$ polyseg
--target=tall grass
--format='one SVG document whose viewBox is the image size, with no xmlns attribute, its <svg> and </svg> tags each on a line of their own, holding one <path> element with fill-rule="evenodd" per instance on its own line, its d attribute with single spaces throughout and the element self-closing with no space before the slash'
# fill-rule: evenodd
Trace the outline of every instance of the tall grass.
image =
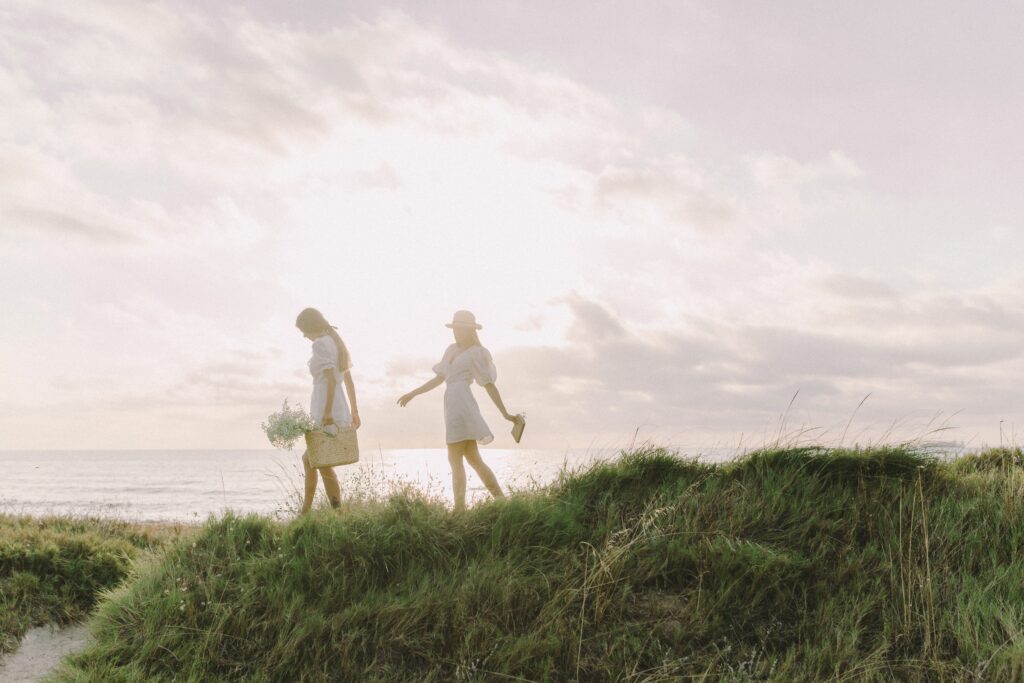
<svg viewBox="0 0 1024 683">
<path fill-rule="evenodd" d="M 946 464 L 906 449 L 836 450 L 801 448 L 760 451 L 720 467 L 681 459 L 651 448 L 564 477 L 550 486 L 452 515 L 438 502 L 405 490 L 385 500 L 350 503 L 342 514 L 323 512 L 290 523 L 228 515 L 174 546 L 103 601 L 92 624 L 97 640 L 60 672 L 59 680 L 333 680 L 426 681 L 929 680 L 1016 680 L 1024 675 L 1024 564 L 1018 560 L 1024 536 L 1024 454 L 1005 448 Z"/>
<path fill-rule="evenodd" d="M 90 613 L 103 590 L 114 587 L 128 576 L 134 560 L 143 552 L 160 545 L 181 531 L 169 526 L 141 525 L 93 519 L 51 518 L 40 520 L 25 517 L 0 515 L 0 654 L 12 651 L 29 628 L 50 623 L 63 624 L 81 620 Z"/>
</svg>

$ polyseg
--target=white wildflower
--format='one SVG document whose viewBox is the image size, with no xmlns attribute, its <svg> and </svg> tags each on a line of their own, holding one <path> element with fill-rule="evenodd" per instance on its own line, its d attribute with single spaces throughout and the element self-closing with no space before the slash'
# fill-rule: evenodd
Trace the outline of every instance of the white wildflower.
<svg viewBox="0 0 1024 683">
<path fill-rule="evenodd" d="M 314 422 L 301 406 L 290 408 L 286 399 L 281 411 L 270 415 L 261 426 L 273 446 L 286 450 L 290 450 L 298 439 L 304 436 L 306 432 L 314 429 Z"/>
</svg>

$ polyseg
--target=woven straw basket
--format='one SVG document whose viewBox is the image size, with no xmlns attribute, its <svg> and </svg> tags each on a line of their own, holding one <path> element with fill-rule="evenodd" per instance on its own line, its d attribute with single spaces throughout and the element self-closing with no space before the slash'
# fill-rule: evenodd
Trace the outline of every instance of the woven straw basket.
<svg viewBox="0 0 1024 683">
<path fill-rule="evenodd" d="M 355 427 L 343 427 L 334 432 L 320 429 L 306 432 L 305 436 L 308 459 L 312 467 L 325 467 L 349 464 L 357 462 L 359 455 L 358 443 Z"/>
</svg>

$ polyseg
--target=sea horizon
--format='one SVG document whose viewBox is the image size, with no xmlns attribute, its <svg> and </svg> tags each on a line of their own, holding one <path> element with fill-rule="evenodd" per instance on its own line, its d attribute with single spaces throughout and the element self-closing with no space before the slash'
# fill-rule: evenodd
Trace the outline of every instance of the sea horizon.
<svg viewBox="0 0 1024 683">
<path fill-rule="evenodd" d="M 285 451 L 261 448 L 250 449 L 0 449 L 0 513 L 36 517 L 59 516 L 98 517 L 137 522 L 196 523 L 227 512 L 268 515 L 283 519 L 296 515 L 302 485 L 301 450 Z M 444 447 L 364 450 L 359 463 L 336 468 L 344 496 L 362 499 L 383 499 L 395 491 L 411 490 L 450 506 L 453 500 L 449 465 Z M 629 447 L 564 449 L 487 448 L 482 454 L 506 492 L 531 490 L 551 484 L 563 473 L 576 471 L 602 461 L 614 460 Z M 709 463 L 727 462 L 757 448 L 669 446 L 664 450 Z M 937 457 L 950 458 L 969 452 L 962 444 L 933 442 L 923 445 Z M 469 504 L 477 504 L 490 496 L 472 469 L 467 468 Z"/>
<path fill-rule="evenodd" d="M 197 522 L 229 510 L 238 514 L 254 513 L 286 518 L 295 514 L 302 485 L 301 450 L 257 449 L 0 449 L 0 513 L 34 516 L 85 516 L 144 522 Z M 427 448 L 419 449 L 379 449 L 364 451 L 359 463 L 336 468 L 344 496 L 379 499 L 406 487 L 450 505 L 452 498 L 450 472 L 445 449 Z M 618 455 L 621 449 L 493 449 L 486 449 L 484 456 L 506 490 L 513 491 L 551 483 L 559 473 Z M 468 473 L 468 497 L 471 504 L 488 498 L 487 492 L 471 469 Z"/>
</svg>

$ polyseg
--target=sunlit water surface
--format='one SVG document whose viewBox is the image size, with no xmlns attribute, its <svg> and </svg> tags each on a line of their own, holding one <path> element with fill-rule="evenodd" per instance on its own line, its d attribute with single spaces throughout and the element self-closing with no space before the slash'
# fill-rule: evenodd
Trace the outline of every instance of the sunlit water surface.
<svg viewBox="0 0 1024 683">
<path fill-rule="evenodd" d="M 114 450 L 106 451 L 0 451 L 0 513 L 40 516 L 53 515 L 94 516 L 127 520 L 197 522 L 226 511 L 293 516 L 300 505 L 302 484 L 300 453 L 269 450 Z M 451 472 L 445 449 L 366 450 L 357 464 L 336 468 L 344 493 L 361 497 L 381 497 L 396 489 L 409 487 L 452 505 Z M 619 449 L 548 450 L 484 448 L 481 453 L 506 491 L 522 490 L 551 483 L 564 471 L 580 470 L 596 462 L 617 459 Z M 738 448 L 679 448 L 679 454 L 709 462 L 724 462 L 743 454 Z M 467 465 L 467 499 L 471 505 L 490 496 L 476 475 Z M 952 457 L 964 451 L 943 444 L 932 452 Z"/>
<path fill-rule="evenodd" d="M 198 450 L 136 451 L 115 450 L 109 451 L 0 451 L 0 514 L 96 516 L 129 520 L 196 522 L 229 509 L 239 513 L 293 515 L 299 503 L 303 477 L 298 453 L 268 450 Z M 450 469 L 444 449 L 364 451 L 360 463 L 336 468 L 344 491 L 379 497 L 396 488 L 409 486 L 451 504 L 452 496 Z M 600 460 L 614 459 L 619 453 L 613 449 L 562 450 L 482 449 L 483 456 L 506 490 L 522 489 L 554 482 L 561 471 L 579 469 Z M 489 497 L 477 475 L 467 466 L 469 503 Z M 703 459 L 721 460 L 736 455 L 735 449 L 704 450 Z"/>
</svg>

